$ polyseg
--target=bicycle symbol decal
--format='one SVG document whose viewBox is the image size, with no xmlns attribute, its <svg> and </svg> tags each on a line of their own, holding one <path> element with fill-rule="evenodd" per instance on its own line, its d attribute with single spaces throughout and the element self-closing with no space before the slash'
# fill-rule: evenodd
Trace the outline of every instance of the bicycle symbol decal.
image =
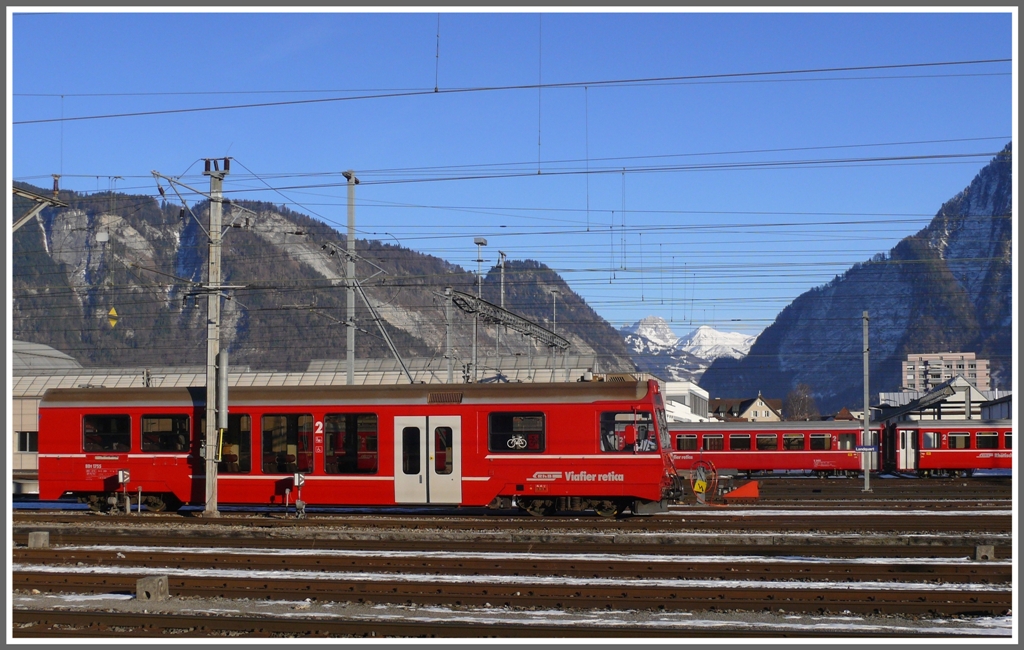
<svg viewBox="0 0 1024 650">
<path fill-rule="evenodd" d="M 520 434 L 514 434 L 507 442 L 507 446 L 512 449 L 525 449 L 527 445 L 525 437 Z"/>
</svg>

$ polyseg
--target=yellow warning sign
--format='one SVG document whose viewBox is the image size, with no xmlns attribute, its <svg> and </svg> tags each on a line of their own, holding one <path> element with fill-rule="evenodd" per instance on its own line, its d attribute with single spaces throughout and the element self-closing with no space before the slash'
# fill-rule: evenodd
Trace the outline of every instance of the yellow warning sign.
<svg viewBox="0 0 1024 650">
<path fill-rule="evenodd" d="M 115 308 L 112 307 L 108 313 L 108 321 L 112 329 L 116 324 L 118 320 L 118 316 Z"/>
<path fill-rule="evenodd" d="M 694 493 L 701 494 L 705 493 L 707 488 L 707 483 L 703 480 L 696 480 L 693 485 L 693 489 Z"/>
</svg>

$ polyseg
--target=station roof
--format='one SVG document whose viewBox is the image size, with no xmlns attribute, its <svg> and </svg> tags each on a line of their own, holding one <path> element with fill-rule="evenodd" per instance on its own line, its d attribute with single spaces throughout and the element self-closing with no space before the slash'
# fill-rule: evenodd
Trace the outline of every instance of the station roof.
<svg viewBox="0 0 1024 650">
<path fill-rule="evenodd" d="M 77 369 L 82 369 L 81 364 L 72 357 L 49 346 L 43 344 L 12 340 L 12 369 L 14 373 L 29 371 L 47 371 Z"/>
</svg>

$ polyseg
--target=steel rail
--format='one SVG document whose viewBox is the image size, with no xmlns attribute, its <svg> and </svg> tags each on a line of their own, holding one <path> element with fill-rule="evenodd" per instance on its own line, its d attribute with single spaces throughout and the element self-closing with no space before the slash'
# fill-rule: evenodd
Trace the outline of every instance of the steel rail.
<svg viewBox="0 0 1024 650">
<path fill-rule="evenodd" d="M 839 512 L 828 510 L 785 509 L 760 515 L 757 508 L 704 508 L 674 508 L 672 514 L 611 520 L 598 517 L 560 516 L 539 518 L 476 517 L 461 515 L 384 515 L 374 516 L 339 514 L 315 516 L 308 513 L 303 519 L 283 513 L 252 515 L 222 513 L 221 518 L 213 519 L 175 515 L 101 515 L 83 512 L 72 514 L 42 514 L 14 513 L 14 525 L 40 524 L 115 525 L 137 526 L 158 523 L 206 527 L 231 526 L 256 530 L 274 528 L 314 529 L 325 526 L 376 528 L 428 529 L 471 531 L 529 530 L 554 531 L 562 530 L 599 531 L 603 533 L 656 532 L 676 533 L 710 528 L 719 531 L 741 529 L 745 531 L 925 532 L 932 531 L 1010 533 L 1013 511 L 1007 506 L 959 516 L 947 512 L 908 512 L 890 510 L 891 514 L 868 511 Z"/>
<path fill-rule="evenodd" d="M 1011 559 L 1014 551 L 1013 540 L 1008 536 L 960 536 L 946 535 L 938 537 L 898 536 L 889 538 L 861 537 L 828 540 L 818 535 L 713 535 L 699 536 L 645 535 L 639 539 L 629 534 L 598 537 L 583 535 L 551 535 L 513 534 L 506 537 L 459 539 L 445 538 L 423 530 L 418 537 L 394 537 L 375 531 L 318 531 L 299 537 L 252 535 L 230 531 L 215 535 L 205 531 L 185 531 L 170 529 L 161 532 L 126 529 L 91 530 L 31 528 L 14 531 L 13 538 L 16 544 L 27 545 L 29 531 L 49 532 L 50 545 L 95 545 L 126 544 L 188 548 L 216 545 L 240 548 L 315 549 L 360 550 L 369 546 L 376 550 L 419 551 L 478 551 L 578 553 L 582 550 L 628 554 L 650 554 L 654 548 L 658 554 L 677 555 L 682 560 L 696 554 L 787 556 L 885 558 L 975 557 L 977 546 L 992 545 L 997 559 Z"/>
<path fill-rule="evenodd" d="M 243 616 L 176 614 L 137 614 L 14 609 L 12 619 L 12 637 L 21 638 L 129 637 L 138 638 L 251 637 L 290 636 L 308 638 L 358 637 L 367 638 L 407 637 L 418 638 L 598 638 L 735 637 L 828 637 L 831 631 L 791 626 L 775 629 L 770 626 L 731 625 L 723 624 L 710 627 L 656 625 L 614 626 L 529 624 L 506 621 L 498 622 L 490 618 L 486 622 L 373 620 L 341 620 L 320 617 L 309 619 Z M 843 637 L 875 637 L 892 636 L 887 630 L 865 626 L 864 628 L 843 627 Z M 959 629 L 948 636 L 964 637 L 976 635 Z M 912 636 L 929 637 L 946 636 L 928 632 Z"/>
<path fill-rule="evenodd" d="M 20 564 L 144 567 L 157 573 L 162 568 L 185 569 L 243 569 L 255 571 L 369 571 L 385 573 L 424 572 L 446 575 L 484 575 L 658 579 L 776 580 L 834 580 L 879 581 L 902 580 L 968 583 L 1011 584 L 1013 567 L 1007 563 L 964 562 L 952 564 L 923 560 L 913 563 L 867 563 L 836 561 L 826 562 L 794 559 L 786 562 L 734 562 L 588 559 L 582 552 L 575 558 L 537 559 L 536 555 L 524 559 L 459 557 L 345 555 L 267 554 L 267 549 L 253 549 L 251 553 L 227 553 L 214 551 L 193 553 L 169 549 L 160 552 L 120 550 L 80 549 L 18 549 L 13 551 L 13 561 Z"/>
<path fill-rule="evenodd" d="M 396 580 L 366 581 L 288 579 L 227 579 L 220 577 L 168 576 L 170 594 L 188 597 L 255 598 L 428 605 L 463 605 L 520 607 L 644 609 L 665 610 L 733 610 L 756 611 L 783 609 L 787 612 L 824 613 L 968 615 L 1005 615 L 1012 606 L 1012 590 L 888 589 L 843 589 L 801 588 L 712 586 L 679 588 L 641 585 L 589 585 L 585 587 L 545 583 L 511 585 L 440 582 L 436 583 Z M 134 593 L 138 577 L 109 574 L 56 574 L 15 570 L 11 587 L 17 589 L 77 593 Z"/>
</svg>

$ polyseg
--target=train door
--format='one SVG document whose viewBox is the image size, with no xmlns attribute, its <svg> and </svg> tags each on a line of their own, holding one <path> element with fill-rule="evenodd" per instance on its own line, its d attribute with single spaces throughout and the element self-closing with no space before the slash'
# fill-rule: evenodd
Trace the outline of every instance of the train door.
<svg viewBox="0 0 1024 650">
<path fill-rule="evenodd" d="M 897 458 L 899 471 L 906 471 L 911 472 L 917 470 L 917 430 L 898 429 L 898 451 Z"/>
<path fill-rule="evenodd" d="M 397 416 L 394 425 L 395 447 L 395 503 L 419 503 L 458 504 L 462 501 L 461 484 L 461 418 L 457 416 L 444 416 L 418 417 Z"/>
<path fill-rule="evenodd" d="M 876 448 L 876 452 L 868 455 L 867 470 L 878 471 L 878 459 L 880 454 L 877 453 L 879 442 L 879 431 L 876 429 L 869 429 L 867 432 L 862 434 L 862 445 L 873 446 Z M 864 468 L 862 462 L 862 470 Z"/>
</svg>

